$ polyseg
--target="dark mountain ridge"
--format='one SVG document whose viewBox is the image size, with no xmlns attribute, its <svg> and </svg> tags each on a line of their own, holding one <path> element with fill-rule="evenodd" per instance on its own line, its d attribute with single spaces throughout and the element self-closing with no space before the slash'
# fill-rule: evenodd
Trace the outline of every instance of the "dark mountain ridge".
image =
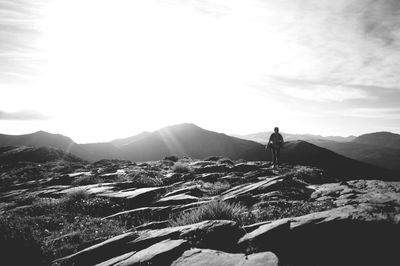
<svg viewBox="0 0 400 266">
<path fill-rule="evenodd" d="M 60 149 L 66 152 L 69 152 L 81 158 L 86 159 L 90 158 L 91 154 L 76 143 L 70 138 L 60 134 L 54 134 L 43 131 L 39 131 L 30 134 L 16 135 L 12 135 L 0 134 L 0 147 L 9 146 L 16 146 L 39 147 L 51 147 L 55 148 Z"/>
<path fill-rule="evenodd" d="M 354 139 L 353 142 L 363 144 L 385 147 L 395 149 L 400 149 L 400 134 L 397 134 L 389 132 L 374 132 L 376 133 L 372 133 L 364 134 Z"/>
<path fill-rule="evenodd" d="M 271 153 L 265 149 L 265 145 L 252 141 L 242 139 L 203 129 L 193 124 L 187 123 L 166 127 L 151 133 L 147 132 L 128 138 L 115 140 L 110 142 L 85 144 L 77 144 L 65 136 L 40 132 L 33 133 L 42 136 L 47 134 L 51 136 L 50 141 L 46 143 L 43 137 L 38 137 L 38 144 L 34 145 L 34 139 L 30 135 L 12 136 L 15 138 L 8 138 L 0 135 L 0 147 L 4 143 L 10 143 L 4 140 L 12 139 L 14 144 L 19 144 L 17 140 L 21 140 L 22 146 L 28 143 L 32 146 L 52 146 L 74 154 L 86 160 L 93 161 L 103 159 L 121 159 L 135 161 L 155 161 L 170 155 L 185 156 L 197 159 L 201 159 L 211 156 L 221 156 L 236 160 L 241 159 L 257 161 L 271 160 Z M 399 178 L 399 173 L 344 157 L 336 153 L 307 142 L 299 140 L 286 142 L 281 154 L 282 162 L 320 167 L 326 169 L 332 176 L 345 179 L 352 178 L 395 180 Z"/>
<path fill-rule="evenodd" d="M 62 150 L 49 147 L 37 147 L 15 146 L 8 146 L 6 147 L 0 147 L 0 163 L 5 164 L 11 164 L 23 162 L 43 163 L 48 162 L 62 160 L 72 162 L 82 162 L 83 160 L 76 156 L 70 153 L 67 153 Z"/>
<path fill-rule="evenodd" d="M 324 137 L 316 135 L 302 134 L 304 135 L 288 134 L 282 133 L 284 137 L 285 141 L 296 140 L 301 140 L 306 141 L 315 145 L 332 151 L 349 158 L 393 170 L 400 170 L 400 135 L 398 134 L 387 132 L 376 132 L 374 133 L 364 134 L 357 137 L 352 136 L 346 137 Z M 245 139 L 257 141 L 262 144 L 266 144 L 269 133 L 268 131 L 263 133 L 256 133 L 243 136 Z"/>
</svg>

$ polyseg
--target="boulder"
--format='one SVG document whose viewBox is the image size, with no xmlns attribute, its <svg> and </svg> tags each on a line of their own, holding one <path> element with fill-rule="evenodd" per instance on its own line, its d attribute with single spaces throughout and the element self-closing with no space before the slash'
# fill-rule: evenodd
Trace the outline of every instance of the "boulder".
<svg viewBox="0 0 400 266">
<path fill-rule="evenodd" d="M 391 207 L 379 205 L 363 204 L 356 206 L 347 206 L 288 219 L 282 219 L 260 226 L 253 231 L 243 236 L 238 242 L 241 251 L 271 251 L 275 253 L 283 264 L 294 265 L 389 265 L 394 261 L 399 261 L 400 256 L 395 247 L 391 243 L 400 236 L 400 228 L 396 216 L 399 211 L 399 207 Z"/>
<path fill-rule="evenodd" d="M 183 255 L 172 263 L 171 266 L 201 266 L 205 265 L 226 266 L 278 266 L 278 259 L 276 255 L 271 252 L 264 252 L 248 255 L 237 253 L 228 253 L 220 251 L 208 249 L 192 249 L 184 252 Z"/>
<path fill-rule="evenodd" d="M 249 248 L 255 248 L 256 250 L 265 251 L 271 250 L 276 252 L 285 249 L 288 239 L 288 234 L 290 230 L 290 219 L 282 219 L 269 223 L 260 225 L 257 229 L 253 230 L 245 235 L 238 241 L 238 245 L 242 247 L 241 250 L 246 250 Z"/>
</svg>

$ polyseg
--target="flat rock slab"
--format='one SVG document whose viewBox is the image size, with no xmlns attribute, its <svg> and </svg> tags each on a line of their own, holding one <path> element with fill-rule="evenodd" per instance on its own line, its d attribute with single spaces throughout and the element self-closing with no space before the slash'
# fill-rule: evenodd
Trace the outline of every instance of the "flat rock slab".
<svg viewBox="0 0 400 266">
<path fill-rule="evenodd" d="M 129 189 L 113 192 L 107 193 L 103 193 L 98 196 L 100 196 L 108 198 L 117 199 L 121 200 L 125 202 L 131 207 L 137 207 L 149 205 L 154 201 L 158 199 L 161 193 L 165 191 L 165 187 L 150 187 L 148 188 Z"/>
<path fill-rule="evenodd" d="M 214 266 L 278 266 L 279 261 L 276 255 L 271 252 L 265 252 L 257 253 L 249 255 L 235 253 L 228 253 L 220 251 L 207 249 L 192 249 L 184 252 L 182 256 L 171 264 L 173 266 L 201 266 L 205 265 Z"/>
<path fill-rule="evenodd" d="M 195 202 L 183 205 L 173 206 L 172 209 L 173 212 L 180 212 L 184 210 L 193 209 L 205 204 L 209 203 L 211 201 L 199 201 Z"/>
<path fill-rule="evenodd" d="M 182 205 L 191 203 L 196 202 L 200 199 L 199 198 L 194 196 L 183 194 L 177 194 L 179 195 L 168 196 L 170 197 L 165 197 L 159 200 L 152 205 L 157 206 L 163 206 L 178 205 Z"/>
<path fill-rule="evenodd" d="M 91 265 L 102 262 L 125 253 L 131 251 L 126 248 L 126 243 L 136 238 L 137 234 L 133 232 L 129 232 L 124 234 L 116 236 L 107 240 L 87 248 L 80 251 L 71 255 L 58 259 L 53 262 L 63 262 L 67 261 L 70 265 Z"/>
<path fill-rule="evenodd" d="M 171 262 L 177 258 L 186 250 L 190 247 L 187 241 L 179 239 L 180 240 L 165 240 L 155 244 L 145 249 L 139 251 L 133 254 L 128 258 L 124 260 L 117 262 L 114 266 L 125 266 L 148 265 L 170 265 Z"/>
<path fill-rule="evenodd" d="M 245 233 L 243 229 L 239 227 L 236 222 L 225 220 L 212 220 L 178 227 L 173 227 L 155 230 L 148 230 L 140 231 L 138 237 L 128 243 L 130 250 L 139 250 L 147 247 L 165 239 L 185 239 L 194 247 L 205 247 L 228 251 L 234 249 L 236 246 L 237 240 Z"/>
<path fill-rule="evenodd" d="M 131 252 L 115 257 L 103 262 L 97 264 L 94 266 L 112 266 L 131 257 L 132 255 L 136 253 L 137 252 Z"/>
<path fill-rule="evenodd" d="M 208 165 L 210 166 L 199 167 L 201 168 L 196 168 L 195 171 L 197 173 L 224 173 L 229 171 L 231 169 L 226 165 Z"/>
<path fill-rule="evenodd" d="M 135 228 L 136 231 L 146 230 L 151 229 L 151 230 L 156 229 L 160 229 L 168 227 L 170 225 L 170 221 L 169 220 L 165 220 L 163 221 L 157 221 L 151 222 L 137 226 Z"/>
<path fill-rule="evenodd" d="M 151 187 L 147 188 L 129 189 L 114 192 L 106 193 L 101 194 L 101 196 L 112 198 L 113 198 L 134 199 L 141 196 L 156 192 L 160 192 L 164 190 L 164 188 L 162 187 Z"/>
<path fill-rule="evenodd" d="M 201 174 L 196 177 L 196 180 L 200 180 L 206 182 L 215 182 L 221 177 L 225 174 L 222 173 L 204 173 L 206 174 Z"/>
<path fill-rule="evenodd" d="M 158 214 L 160 215 L 168 213 L 172 209 L 168 206 L 164 207 L 145 207 L 137 208 L 130 210 L 119 212 L 105 217 L 102 219 L 119 219 L 128 218 L 136 215 L 141 216 L 149 214 Z"/>
<path fill-rule="evenodd" d="M 65 186 L 64 185 L 62 189 L 57 189 L 57 186 L 52 186 L 55 188 L 52 192 L 51 189 L 52 187 L 48 188 L 51 190 L 43 191 L 48 193 L 41 196 L 55 197 L 57 198 L 77 191 L 81 191 L 82 190 L 87 192 L 88 194 L 95 195 L 103 193 L 112 192 L 114 189 L 114 185 L 111 183 L 100 183 L 98 184 L 94 184 L 79 186 Z"/>
<path fill-rule="evenodd" d="M 231 198 L 238 197 L 248 194 L 249 195 L 254 195 L 268 192 L 272 191 L 277 188 L 281 185 L 284 184 L 284 178 L 280 176 L 276 177 L 261 181 L 251 184 L 247 184 L 238 186 L 226 191 L 222 194 L 223 198 L 223 199 L 227 199 Z"/>
<path fill-rule="evenodd" d="M 338 206 L 352 204 L 368 203 L 379 204 L 383 204 L 400 205 L 400 194 L 399 185 L 395 183 L 392 184 L 378 180 L 353 180 L 347 182 L 324 184 L 319 186 L 315 186 L 315 191 L 311 194 L 311 198 L 318 201 L 328 199 L 335 201 Z"/>
<path fill-rule="evenodd" d="M 190 185 L 192 186 L 183 187 L 179 189 L 177 189 L 164 195 L 164 197 L 167 197 L 176 195 L 181 194 L 185 194 L 195 196 L 199 196 L 203 194 L 204 193 L 200 190 L 198 185 Z"/>
<path fill-rule="evenodd" d="M 239 172 L 246 173 L 252 171 L 258 170 L 261 168 L 258 165 L 246 163 L 237 163 L 239 164 L 235 164 L 230 170 L 230 171 L 235 172 Z"/>
<path fill-rule="evenodd" d="M 162 262 L 171 262 L 179 257 L 183 251 L 192 247 L 205 247 L 228 251 L 234 249 L 238 240 L 245 232 L 238 226 L 236 222 L 224 220 L 216 220 L 212 221 L 205 221 L 200 223 L 176 227 L 153 230 L 145 230 L 137 232 L 129 232 L 112 238 L 71 255 L 54 261 L 75 265 L 92 265 L 98 263 L 105 265 L 141 265 L 148 265 L 145 263 L 153 263 L 153 265 L 170 265 Z"/>
</svg>

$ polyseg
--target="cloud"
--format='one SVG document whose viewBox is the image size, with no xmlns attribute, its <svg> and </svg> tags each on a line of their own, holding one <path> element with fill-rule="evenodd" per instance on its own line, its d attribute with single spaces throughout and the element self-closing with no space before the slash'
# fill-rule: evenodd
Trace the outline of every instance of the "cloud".
<svg viewBox="0 0 400 266">
<path fill-rule="evenodd" d="M 361 88 L 354 86 L 355 87 L 350 87 L 337 83 L 331 83 L 322 81 L 306 80 L 286 78 L 286 77 L 269 76 L 266 80 L 270 82 L 284 94 L 291 97 L 304 100 L 320 102 L 332 101 L 335 102 L 340 102 L 357 99 L 370 99 L 373 97 Z"/>
<path fill-rule="evenodd" d="M 0 110 L 0 120 L 18 120 L 22 121 L 35 120 L 46 120 L 50 117 L 43 114 L 40 112 L 32 110 L 25 110 L 14 112 L 8 112 Z"/>
<path fill-rule="evenodd" d="M 35 39 L 39 36 L 40 32 L 38 28 L 38 21 L 40 21 L 39 8 L 42 1 L 38 1 L 20 0 L 2 0 L 0 4 L 0 82 L 5 83 L 20 81 L 24 81 L 30 75 L 35 72 L 37 61 L 37 48 L 34 44 Z"/>
<path fill-rule="evenodd" d="M 368 98 L 368 95 L 361 90 L 357 89 L 351 89 L 341 86 L 335 86 L 335 87 L 320 85 L 316 85 L 318 86 L 314 86 L 307 88 L 298 88 L 292 87 L 282 88 L 282 91 L 286 94 L 290 96 L 302 99 L 314 101 L 343 101 L 353 99 L 359 99 Z"/>
<path fill-rule="evenodd" d="M 355 117 L 367 119 L 375 119 L 390 120 L 394 120 L 399 121 L 400 119 L 400 108 L 396 107 L 388 108 L 381 107 L 383 108 L 360 108 L 356 107 L 358 108 L 351 108 L 337 111 L 336 114 L 341 116 L 350 117 Z"/>
<path fill-rule="evenodd" d="M 400 1 L 396 0 L 370 0 L 365 3 L 366 7 L 360 11 L 362 21 L 363 31 L 366 35 L 381 40 L 385 44 L 389 46 L 398 46 L 400 41 L 400 27 L 399 29 L 400 21 Z"/>
<path fill-rule="evenodd" d="M 350 84 L 346 84 L 346 87 L 350 89 L 354 89 L 362 90 L 365 94 L 369 95 L 368 101 L 363 100 L 353 103 L 356 106 L 366 108 L 396 108 L 399 106 L 400 98 L 400 88 L 396 87 L 369 86 L 363 85 Z"/>
</svg>

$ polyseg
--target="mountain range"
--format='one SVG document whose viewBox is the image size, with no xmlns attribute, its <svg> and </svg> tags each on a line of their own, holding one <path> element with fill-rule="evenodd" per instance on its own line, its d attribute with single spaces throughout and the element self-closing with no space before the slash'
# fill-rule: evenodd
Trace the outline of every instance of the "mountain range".
<svg viewBox="0 0 400 266">
<path fill-rule="evenodd" d="M 163 128 L 153 132 L 144 132 L 138 135 L 101 143 L 78 144 L 68 137 L 57 134 L 52 134 L 42 131 L 24 135 L 0 135 L 0 146 L 29 146 L 38 147 L 47 146 L 59 149 L 77 156 L 88 161 L 94 161 L 102 159 L 122 159 L 134 161 L 144 161 L 159 160 L 166 156 L 175 155 L 182 157 L 187 156 L 192 158 L 201 159 L 210 156 L 222 156 L 235 160 L 239 159 L 252 160 L 270 160 L 271 154 L 261 143 L 203 129 L 193 124 L 186 123 Z M 326 169 L 332 176 L 343 178 L 360 178 L 369 179 L 373 178 L 386 179 L 398 179 L 399 173 L 393 171 L 349 158 L 324 148 L 302 140 L 286 141 L 282 154 L 282 162 L 315 166 Z M 369 145 L 355 141 L 358 139 L 365 143 L 375 136 L 368 136 L 368 138 L 353 138 L 350 142 L 358 145 Z M 336 139 L 327 141 L 343 144 L 348 142 Z"/>
<path fill-rule="evenodd" d="M 294 134 L 282 132 L 280 132 L 285 140 L 286 141 L 301 140 L 305 141 L 320 140 L 326 140 L 340 142 L 346 142 L 351 141 L 358 137 L 354 136 L 349 136 L 345 137 L 339 136 L 325 136 L 309 134 Z M 255 141 L 260 143 L 265 144 L 268 142 L 269 136 L 274 132 L 270 131 L 265 131 L 267 132 L 261 132 L 243 135 L 234 134 L 233 136 L 244 139 Z"/>
</svg>

